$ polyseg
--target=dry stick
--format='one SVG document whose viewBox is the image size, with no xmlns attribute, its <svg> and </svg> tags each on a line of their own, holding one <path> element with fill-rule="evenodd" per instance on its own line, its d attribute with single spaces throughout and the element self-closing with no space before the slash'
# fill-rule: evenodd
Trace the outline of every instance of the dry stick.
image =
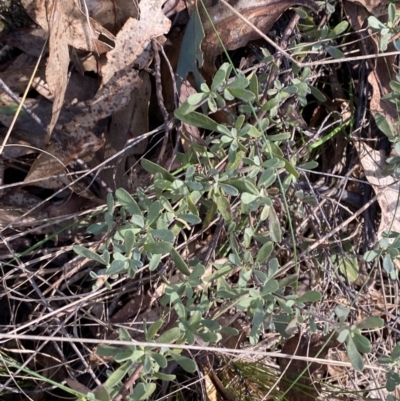
<svg viewBox="0 0 400 401">
<path fill-rule="evenodd" d="M 395 55 L 399 55 L 400 51 L 389 52 L 385 53 L 365 55 L 361 56 L 349 57 L 338 59 L 323 60 L 310 62 L 300 62 L 293 58 L 289 53 L 284 50 L 272 40 L 253 24 L 249 20 L 244 17 L 236 10 L 225 0 L 219 0 L 223 4 L 233 13 L 256 32 L 265 40 L 272 46 L 283 54 L 287 58 L 300 67 L 333 64 L 349 61 L 354 61 L 370 59 Z"/>
<path fill-rule="evenodd" d="M 165 343 L 145 342 L 141 342 L 133 340 L 127 341 L 105 339 L 105 340 L 90 338 L 91 339 L 85 338 L 76 339 L 68 337 L 52 337 L 51 340 L 68 343 L 76 342 L 99 345 L 103 344 L 123 346 L 130 346 L 135 345 L 145 347 L 189 350 L 204 351 L 226 354 L 232 354 L 245 355 L 250 354 L 257 356 L 276 358 L 286 358 L 314 363 L 325 364 L 352 368 L 351 362 L 346 362 L 331 360 L 327 360 L 320 358 L 286 354 L 279 352 L 273 352 L 243 349 L 227 349 L 216 347 Z M 23 340 L 42 341 L 48 339 L 48 336 L 30 335 L 24 335 L 4 333 L 0 333 L 0 340 L 16 339 Z M 385 372 L 386 368 L 380 366 L 370 365 L 365 365 L 365 368 L 369 368 L 378 371 Z"/>
<path fill-rule="evenodd" d="M 152 43 L 152 47 L 154 55 L 154 71 L 156 83 L 156 92 L 158 104 L 161 112 L 163 116 L 164 122 L 166 128 L 161 150 L 157 159 L 157 164 L 160 164 L 164 156 L 166 149 L 168 141 L 169 133 L 169 129 L 168 125 L 169 115 L 167 110 L 165 106 L 162 91 L 162 85 L 160 64 L 161 64 L 159 52 L 158 43 L 154 38 L 151 42 Z"/>
</svg>

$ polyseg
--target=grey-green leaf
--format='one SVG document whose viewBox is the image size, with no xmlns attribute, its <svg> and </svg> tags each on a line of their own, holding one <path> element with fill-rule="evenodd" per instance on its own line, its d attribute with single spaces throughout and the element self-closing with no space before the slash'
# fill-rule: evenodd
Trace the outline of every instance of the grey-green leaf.
<svg viewBox="0 0 400 401">
<path fill-rule="evenodd" d="M 178 252 L 173 248 L 171 248 L 170 253 L 173 260 L 177 269 L 182 273 L 187 276 L 190 276 L 191 273 L 186 263 Z"/>
<path fill-rule="evenodd" d="M 104 265 L 106 265 L 106 263 L 99 255 L 92 251 L 91 250 L 79 245 L 74 245 L 73 247 L 73 251 L 77 254 L 84 257 L 95 261 Z"/>
</svg>

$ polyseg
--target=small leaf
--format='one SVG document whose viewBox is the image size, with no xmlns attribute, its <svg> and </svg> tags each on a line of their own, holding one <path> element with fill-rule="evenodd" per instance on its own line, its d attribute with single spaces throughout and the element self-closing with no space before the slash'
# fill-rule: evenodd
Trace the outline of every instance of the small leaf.
<svg viewBox="0 0 400 401">
<path fill-rule="evenodd" d="M 221 214 L 223 218 L 226 222 L 230 222 L 232 220 L 232 216 L 229 202 L 225 197 L 221 196 L 215 196 L 214 199 L 216 203 L 218 210 Z"/>
<path fill-rule="evenodd" d="M 271 238 L 274 242 L 278 243 L 281 241 L 282 235 L 280 226 L 278 218 L 274 208 L 272 207 L 270 211 L 269 218 L 269 229 Z"/>
<path fill-rule="evenodd" d="M 378 317 L 371 316 L 362 321 L 361 323 L 357 324 L 357 328 L 361 329 L 369 329 L 380 328 L 384 326 L 384 320 Z"/>
<path fill-rule="evenodd" d="M 239 179 L 228 179 L 228 180 L 224 182 L 226 183 L 233 186 L 234 187 L 241 193 L 247 192 L 254 195 L 259 196 L 259 191 L 255 185 L 251 182 L 249 180 Z"/>
<path fill-rule="evenodd" d="M 148 399 L 155 390 L 156 388 L 156 384 L 154 383 L 139 383 L 133 388 L 133 393 L 130 398 L 130 401 L 140 401 Z"/>
<path fill-rule="evenodd" d="M 363 257 L 366 262 L 371 262 L 377 258 L 380 254 L 380 252 L 374 250 L 370 250 L 365 253 Z"/>
<path fill-rule="evenodd" d="M 140 208 L 137 203 L 129 193 L 124 188 L 120 188 L 116 190 L 116 197 L 123 207 L 132 215 L 141 215 L 142 213 Z"/>
<path fill-rule="evenodd" d="M 380 131 L 384 133 L 388 138 L 389 140 L 395 138 L 396 136 L 395 132 L 392 126 L 386 116 L 381 113 L 376 113 L 374 117 L 375 121 L 376 124 Z"/>
<path fill-rule="evenodd" d="M 333 58 L 338 59 L 344 58 L 344 55 L 342 51 L 337 48 L 334 47 L 329 45 L 326 45 L 325 47 L 327 51 Z"/>
<path fill-rule="evenodd" d="M 311 92 L 311 94 L 319 101 L 323 103 L 324 101 L 325 103 L 327 99 L 325 95 L 315 87 L 313 85 L 311 88 L 310 86 Z"/>
<path fill-rule="evenodd" d="M 123 364 L 112 373 L 108 378 L 104 384 L 104 385 L 107 389 L 108 390 L 113 390 L 116 386 L 125 376 L 129 371 L 131 368 L 132 362 L 129 360 Z"/>
<path fill-rule="evenodd" d="M 171 248 L 170 253 L 173 260 L 177 269 L 183 274 L 187 276 L 190 276 L 191 273 L 186 263 L 178 252 L 173 248 Z"/>
<path fill-rule="evenodd" d="M 362 335 L 358 333 L 353 333 L 352 339 L 358 351 L 362 353 L 369 353 L 371 350 L 371 344 L 369 340 L 365 337 Z"/>
<path fill-rule="evenodd" d="M 350 361 L 355 370 L 362 372 L 364 367 L 364 363 L 362 357 L 358 351 L 355 345 L 351 336 L 348 336 L 347 343 L 347 354 Z"/>
<path fill-rule="evenodd" d="M 192 373 L 196 371 L 196 364 L 193 360 L 188 358 L 181 355 L 176 354 L 172 352 L 171 351 L 170 355 L 184 370 L 190 373 Z"/>
<path fill-rule="evenodd" d="M 342 329 L 338 335 L 337 339 L 339 343 L 343 343 L 347 338 L 350 334 L 350 331 L 347 329 Z"/>
<path fill-rule="evenodd" d="M 186 213 L 188 214 L 178 214 L 177 217 L 187 222 L 192 225 L 195 225 L 201 223 L 202 221 L 197 215 L 190 213 Z"/>
<path fill-rule="evenodd" d="M 175 117 L 182 121 L 182 122 L 199 128 L 203 128 L 212 131 L 218 132 L 217 128 L 218 124 L 213 120 L 207 116 L 198 112 L 194 111 L 190 113 L 185 115 L 181 113 L 178 108 L 174 113 Z"/>
<path fill-rule="evenodd" d="M 73 247 L 73 251 L 77 254 L 84 257 L 95 261 L 104 265 L 107 265 L 105 261 L 96 253 L 86 248 L 79 245 L 74 245 Z"/>
<path fill-rule="evenodd" d="M 163 321 L 162 319 L 158 319 L 158 320 L 151 324 L 147 331 L 146 340 L 152 340 L 155 335 L 161 327 L 163 323 Z"/>
<path fill-rule="evenodd" d="M 161 173 L 162 177 L 166 180 L 172 182 L 176 180 L 176 178 L 161 166 L 146 159 L 142 159 L 141 164 L 143 168 L 143 169 L 152 174 Z"/>
<path fill-rule="evenodd" d="M 180 329 L 178 327 L 174 327 L 161 334 L 155 341 L 156 343 L 163 344 L 172 344 L 180 337 L 181 333 Z"/>
<path fill-rule="evenodd" d="M 309 291 L 307 292 L 297 299 L 297 302 L 304 302 L 302 303 L 309 302 L 316 302 L 321 300 L 322 298 L 322 294 L 318 291 Z"/>
<path fill-rule="evenodd" d="M 148 252 L 154 254 L 162 254 L 170 252 L 172 248 L 172 244 L 170 242 L 158 241 L 160 242 L 147 243 L 144 245 L 144 249 Z"/>
<path fill-rule="evenodd" d="M 386 26 L 382 23 L 375 17 L 373 16 L 369 16 L 368 19 L 369 25 L 373 28 L 377 30 L 381 30 L 386 28 Z"/>
<path fill-rule="evenodd" d="M 151 352 L 151 356 L 155 361 L 161 368 L 164 368 L 168 365 L 167 360 L 164 356 L 157 352 Z"/>
<path fill-rule="evenodd" d="M 270 241 L 268 241 L 260 248 L 257 254 L 256 261 L 257 262 L 261 264 L 262 264 L 266 263 L 273 250 L 273 243 Z"/>
</svg>

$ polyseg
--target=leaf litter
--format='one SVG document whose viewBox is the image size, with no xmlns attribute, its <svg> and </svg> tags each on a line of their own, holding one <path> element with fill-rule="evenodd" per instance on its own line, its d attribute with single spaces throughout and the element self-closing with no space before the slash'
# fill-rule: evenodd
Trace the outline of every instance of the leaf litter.
<svg viewBox="0 0 400 401">
<path fill-rule="evenodd" d="M 26 230 L 51 237 L 55 245 L 59 240 L 65 246 L 49 252 L 54 264 L 67 270 L 71 268 L 62 250 L 70 249 L 70 243 L 83 240 L 79 219 L 97 209 L 93 206 L 102 203 L 108 190 L 123 187 L 131 191 L 142 184 L 133 182 L 140 179 L 132 174 L 129 183 L 127 171 L 134 168 L 137 162 L 135 155 L 143 155 L 147 147 L 146 141 L 121 154 L 128 142 L 137 137 L 139 140 L 153 125 L 148 116 L 152 113 L 152 77 L 150 75 L 153 57 L 151 41 L 157 38 L 166 47 L 175 45 L 169 42 L 173 17 L 185 13 L 187 6 L 182 1 L 142 0 L 138 5 L 133 1 L 87 1 L 82 9 L 73 1 L 20 0 L 29 15 L 40 27 L 26 27 L 4 36 L 2 42 L 23 51 L 0 70 L 0 79 L 20 98 L 34 73 L 32 88 L 34 96 L 26 98 L 25 106 L 40 118 L 35 123 L 27 113 L 21 113 L 3 151 L 0 173 L 6 174 L 4 166 L 11 160 L 21 159 L 23 168 L 16 162 L 17 168 L 12 171 L 25 170 L 21 179 L 14 179 L 12 186 L 4 184 L 0 199 L 2 217 L 0 223 L 4 240 L 1 249 L 12 258 L 16 252 L 24 252 L 35 244 L 27 235 L 26 243 L 20 241 Z M 199 91 L 201 83 L 209 82 L 216 70 L 216 61 L 223 51 L 219 41 L 221 39 L 227 49 L 232 51 L 246 47 L 250 41 L 257 41 L 261 36 L 223 5 L 222 2 L 209 1 L 207 4 L 208 16 L 199 2 L 189 2 L 185 32 L 176 62 L 178 97 L 182 104 L 189 95 Z M 359 163 L 354 174 L 356 178 L 365 178 L 372 185 L 380 208 L 379 225 L 376 216 L 373 219 L 378 238 L 389 227 L 399 232 L 399 215 L 397 211 L 399 186 L 396 178 L 384 173 L 386 153 L 381 149 L 374 149 L 355 139 L 354 148 L 357 150 Z M 317 11 L 314 1 L 239 1 L 235 5 L 238 12 L 258 28 L 267 34 L 285 11 L 294 6 L 305 6 Z M 382 116 L 396 128 L 397 114 L 393 104 L 382 98 L 390 91 L 389 81 L 393 79 L 383 58 L 369 62 L 369 72 L 365 77 L 371 88 L 371 99 L 369 105 L 371 117 Z M 354 32 L 361 32 L 369 15 L 381 16 L 387 8 L 380 2 L 343 0 L 345 14 Z M 148 295 L 132 298 L 111 317 L 110 321 L 126 322 L 139 316 L 139 321 L 146 321 L 146 311 L 156 300 Z M 313 357 L 320 351 L 313 338 L 307 341 L 298 334 L 283 344 L 283 353 Z M 303 384 L 309 385 L 316 370 L 322 368 L 312 363 L 304 375 L 305 363 L 292 364 L 280 363 L 283 380 L 292 380 L 302 374 Z M 323 219 L 324 213 L 331 213 L 326 205 L 331 199 L 322 192 L 316 200 L 321 203 L 299 223 L 296 234 L 308 238 L 313 214 Z M 361 267 L 356 274 L 366 282 L 374 294 L 373 302 L 367 297 L 360 301 L 377 316 L 380 312 L 372 304 L 387 305 L 386 295 L 375 288 L 376 280 L 364 275 Z M 69 186 L 77 163 L 95 171 L 97 166 L 110 158 L 118 157 L 89 180 Z M 204 132 L 183 122 L 184 138 L 180 145 L 187 151 L 192 142 L 205 146 Z M 309 283 L 304 272 L 302 284 L 306 290 L 325 285 L 319 272 Z M 61 288 L 64 291 L 89 272 L 82 261 L 82 272 L 68 277 Z M 366 34 L 366 45 L 359 45 L 365 55 L 377 51 L 377 41 Z M 4 140 L 13 116 L 0 114 L 0 134 Z M 274 205 L 272 216 L 277 224 L 284 217 L 279 205 Z M 348 190 L 361 191 L 357 185 L 350 184 L 334 200 L 340 203 Z M 292 388 L 288 393 L 289 400 L 310 399 Z M 104 318 L 104 306 L 93 307 L 93 316 L 99 320 Z M 15 99 L 1 91 L 1 99 L 8 107 L 15 104 Z M 310 395 L 315 398 L 323 391 L 321 384 L 313 385 Z M 61 195 L 46 202 L 44 188 Z M 302 124 L 322 124 L 318 113 Z M 107 311 L 111 316 L 122 298 L 115 296 L 115 302 Z M 335 161 L 343 156 L 345 146 L 336 148 Z M 107 330 L 101 328 L 92 332 L 93 336 L 106 336 Z M 330 243 L 321 242 L 321 249 L 336 246 L 337 238 Z M 46 49 L 35 73 L 34 66 L 43 49 Z M 58 233 L 59 228 L 70 225 L 69 234 Z M 338 345 L 331 342 L 322 357 L 327 358 L 329 348 Z M 357 234 L 357 225 L 349 225 L 348 230 Z M 154 321 L 162 315 L 155 307 Z M 337 173 L 334 166 L 327 167 L 331 173 Z M 249 52 L 244 63 L 251 65 Z M 219 34 L 219 39 L 209 19 L 210 17 Z M 390 66 L 394 62 L 394 57 L 386 59 Z M 199 248 L 189 258 L 197 257 Z M 324 203 L 328 211 L 320 212 Z M 34 262 L 35 249 L 30 250 Z M 173 112 L 174 105 L 169 105 L 169 112 Z M 164 82 L 172 78 L 163 75 Z M 100 189 L 92 189 L 99 182 Z M 123 291 L 137 291 L 135 287 Z M 63 281 L 62 275 L 54 276 Z M 48 351 L 58 357 L 54 350 Z M 68 187 L 72 190 L 62 193 Z M 50 220 L 67 215 L 58 220 Z"/>
</svg>

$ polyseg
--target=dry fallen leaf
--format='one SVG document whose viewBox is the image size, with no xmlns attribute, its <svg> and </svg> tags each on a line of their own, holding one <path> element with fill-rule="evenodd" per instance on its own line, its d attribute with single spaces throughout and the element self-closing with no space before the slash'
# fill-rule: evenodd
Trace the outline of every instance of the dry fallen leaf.
<svg viewBox="0 0 400 401">
<path fill-rule="evenodd" d="M 45 149 L 50 155 L 43 152 L 33 164 L 26 179 L 44 178 L 58 173 L 76 158 L 86 153 L 95 153 L 104 143 L 105 119 L 128 105 L 132 91 L 140 87 L 142 82 L 137 71 L 131 67 L 144 67 L 151 61 L 150 55 L 146 51 L 152 38 L 167 32 L 170 26 L 170 22 L 163 14 L 161 10 L 163 0 L 149 0 L 140 4 L 140 20 L 128 19 L 124 26 L 116 37 L 115 48 L 107 54 L 107 63 L 102 67 L 103 82 L 96 95 L 91 101 L 79 103 L 65 110 L 65 115 L 73 115 L 70 119 L 60 118 L 60 123 L 54 128 L 60 141 L 57 143 L 53 142 Z"/>
<path fill-rule="evenodd" d="M 50 122 L 47 126 L 47 139 L 50 139 L 52 131 L 57 121 L 63 105 L 68 79 L 69 52 L 68 45 L 65 34 L 68 28 L 68 21 L 64 14 L 61 6 L 61 2 L 46 2 L 47 13 L 50 17 L 49 30 L 49 56 L 46 71 L 46 80 L 49 88 L 54 97 L 52 111 L 52 117 Z"/>
<path fill-rule="evenodd" d="M 285 396 L 290 401 L 314 401 L 319 394 L 320 384 L 316 381 L 312 380 L 312 376 L 318 371 L 323 372 L 327 371 L 327 365 L 322 365 L 314 362 L 310 363 L 303 360 L 279 358 L 280 371 L 284 374 L 279 384 L 280 389 L 284 392 L 288 391 Z M 323 336 L 320 334 L 312 334 L 310 338 L 297 334 L 285 342 L 282 349 L 282 353 L 292 355 L 310 357 L 316 357 L 317 353 L 319 358 L 326 359 L 329 349 L 338 345 L 337 341 L 333 337 L 324 348 L 324 344 L 330 336 Z M 298 382 L 293 386 L 292 385 L 294 381 Z"/>
<path fill-rule="evenodd" d="M 67 20 L 65 35 L 68 44 L 77 49 L 89 51 L 93 51 L 100 54 L 104 53 L 110 50 L 110 46 L 98 39 L 102 34 L 113 42 L 116 38 L 108 31 L 93 19 L 86 16 L 73 0 L 64 0 L 59 2 L 59 15 L 61 15 Z M 49 28 L 53 22 L 49 18 L 46 5 L 56 3 L 54 0 L 21 0 L 21 3 L 31 18 L 35 21 L 47 32 L 49 32 Z"/>
<path fill-rule="evenodd" d="M 212 21 L 212 24 L 203 8 L 199 5 L 199 11 L 203 24 L 205 36 L 202 45 L 203 53 L 208 57 L 214 58 L 223 51 L 219 41 L 219 35 L 227 50 L 234 50 L 244 46 L 250 41 L 259 38 L 259 34 L 251 27 L 245 23 L 221 2 L 218 2 L 215 6 L 207 7 L 208 13 Z M 263 32 L 267 33 L 281 14 L 289 8 L 296 5 L 308 7 L 317 12 L 319 8 L 313 0 L 261 0 L 239 0 L 235 2 L 234 7 L 241 15 Z M 210 6 L 211 1 L 205 2 Z"/>
<path fill-rule="evenodd" d="M 384 150 L 374 150 L 364 143 L 354 143 L 357 149 L 359 154 L 360 161 L 363 167 L 365 175 L 368 181 L 372 186 L 377 196 L 379 205 L 381 209 L 381 220 L 377 235 L 378 239 L 380 239 L 383 231 L 391 229 L 393 231 L 400 232 L 400 215 L 397 211 L 399 192 L 400 194 L 400 185 L 398 180 L 391 176 L 384 176 L 383 171 L 384 167 L 385 169 L 387 156 L 385 154 Z"/>
</svg>

